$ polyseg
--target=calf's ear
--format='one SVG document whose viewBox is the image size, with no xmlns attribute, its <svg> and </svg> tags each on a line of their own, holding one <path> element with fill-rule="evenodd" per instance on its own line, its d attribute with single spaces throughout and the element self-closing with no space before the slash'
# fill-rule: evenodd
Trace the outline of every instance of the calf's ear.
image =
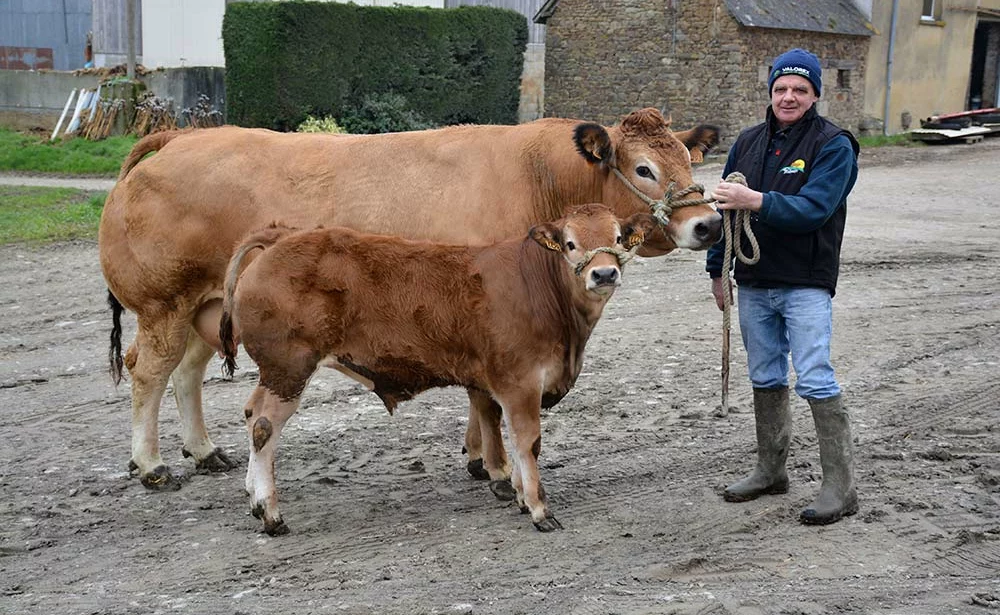
<svg viewBox="0 0 1000 615">
<path fill-rule="evenodd" d="M 626 249 L 630 249 L 635 246 L 642 243 L 647 235 L 651 233 L 656 227 L 658 223 L 652 215 L 644 213 L 639 213 L 633 215 L 626 220 L 620 221 L 620 225 L 622 230 L 622 241 L 623 245 Z"/>
<path fill-rule="evenodd" d="M 582 123 L 577 125 L 574 131 L 574 141 L 579 152 L 589 163 L 602 163 L 613 164 L 613 156 L 614 152 L 609 135 L 604 127 L 593 123 Z"/>
<path fill-rule="evenodd" d="M 529 232 L 529 237 L 547 249 L 558 252 L 562 252 L 561 237 L 561 230 L 550 223 L 544 223 L 532 227 Z"/>
<path fill-rule="evenodd" d="M 691 155 L 691 162 L 695 164 L 703 162 L 705 154 L 719 143 L 720 133 L 720 129 L 712 125 L 699 125 L 689 130 L 673 133 L 688 149 Z"/>
</svg>

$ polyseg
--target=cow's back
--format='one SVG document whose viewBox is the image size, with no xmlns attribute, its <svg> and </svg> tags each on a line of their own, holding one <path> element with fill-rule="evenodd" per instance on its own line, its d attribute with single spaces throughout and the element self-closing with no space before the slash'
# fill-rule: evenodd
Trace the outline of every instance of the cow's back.
<svg viewBox="0 0 1000 615">
<path fill-rule="evenodd" d="M 537 142 L 550 138 L 544 131 L 564 129 L 561 119 L 521 126 L 462 126 L 429 131 L 383 135 L 328 135 L 276 133 L 268 130 L 227 127 L 187 132 L 170 140 L 161 151 L 137 164 L 109 193 L 100 229 L 101 259 L 111 289 L 129 309 L 138 310 L 150 302 L 167 301 L 180 292 L 207 292 L 220 288 L 226 264 L 240 237 L 273 221 L 304 228 L 335 224 L 363 231 L 460 244 L 485 244 L 517 235 L 533 223 L 560 213 L 539 211 L 533 189 L 538 179 L 525 176 Z M 145 270 L 141 278 L 132 279 L 126 270 Z"/>
</svg>

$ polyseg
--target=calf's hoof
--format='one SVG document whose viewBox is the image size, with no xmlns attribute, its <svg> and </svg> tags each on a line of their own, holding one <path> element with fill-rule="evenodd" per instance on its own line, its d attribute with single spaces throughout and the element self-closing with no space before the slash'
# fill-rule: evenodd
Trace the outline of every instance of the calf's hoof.
<svg viewBox="0 0 1000 615">
<path fill-rule="evenodd" d="M 200 471 L 209 472 L 225 472 L 236 468 L 238 464 L 230 459 L 220 448 L 216 447 L 208 456 L 200 460 L 196 460 L 196 469 Z M 185 458 L 194 457 L 187 449 L 182 449 L 182 454 Z"/>
<path fill-rule="evenodd" d="M 289 533 L 289 529 L 280 515 L 274 519 L 269 518 L 266 513 L 264 502 L 258 502 L 251 507 L 251 513 L 254 517 L 263 521 L 264 525 L 264 530 L 268 535 L 275 536 L 284 535 Z"/>
<path fill-rule="evenodd" d="M 467 471 L 475 480 L 489 480 L 489 473 L 485 470 L 482 458 L 469 461 L 467 465 Z"/>
<path fill-rule="evenodd" d="M 513 501 L 516 497 L 516 492 L 513 487 L 511 481 L 507 479 L 500 480 L 491 480 L 488 486 L 496 498 L 501 501 Z"/>
<path fill-rule="evenodd" d="M 549 515 L 540 522 L 534 522 L 534 525 L 537 530 L 541 532 L 549 532 L 563 529 L 563 527 L 559 521 L 553 516 Z"/>
<path fill-rule="evenodd" d="M 277 536 L 289 534 L 289 528 L 280 517 L 278 519 L 273 521 L 264 518 L 264 531 L 271 536 Z"/>
<path fill-rule="evenodd" d="M 168 466 L 164 465 L 158 465 L 149 473 L 140 475 L 140 481 L 143 486 L 152 491 L 178 491 L 181 487 L 181 482 L 173 476 Z M 130 472 L 139 470 L 134 462 L 130 461 L 129 468 Z"/>
</svg>

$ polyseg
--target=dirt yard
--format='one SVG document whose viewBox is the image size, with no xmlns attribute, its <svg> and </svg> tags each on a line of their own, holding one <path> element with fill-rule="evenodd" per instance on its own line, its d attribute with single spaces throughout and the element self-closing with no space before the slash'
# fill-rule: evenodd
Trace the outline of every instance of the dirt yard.
<svg viewBox="0 0 1000 615">
<path fill-rule="evenodd" d="M 863 154 L 861 176 L 851 199 L 835 318 L 834 362 L 854 420 L 860 513 L 838 524 L 818 528 L 798 525 L 797 516 L 820 486 L 817 443 L 805 401 L 795 400 L 790 493 L 743 504 L 723 503 L 720 489 L 750 469 L 756 455 L 745 358 L 734 330 L 732 412 L 718 417 L 721 315 L 711 300 L 701 252 L 634 261 L 589 345 L 585 370 L 571 394 L 543 417 L 542 478 L 563 531 L 541 535 L 524 516 L 467 474 L 461 448 L 466 418 L 465 393 L 451 388 L 422 395 L 388 416 L 376 397 L 332 370 L 314 379 L 301 410 L 284 431 L 278 465 L 282 511 L 292 533 L 275 539 L 262 534 L 242 489 L 247 447 L 241 408 L 256 379 L 247 358 L 234 381 L 222 380 L 219 362 L 212 363 L 206 388 L 207 420 L 215 441 L 244 466 L 227 474 L 198 474 L 182 453 L 177 416 L 169 394 L 162 408 L 161 430 L 164 459 L 188 479 L 178 493 L 151 493 L 128 475 L 130 427 L 129 387 L 113 388 L 106 370 L 110 319 L 95 243 L 0 248 L 0 394 L 3 430 L 0 448 L 0 613 L 21 614 L 506 614 L 699 614 L 763 615 L 1000 613 L 1000 299 L 996 278 L 1000 260 L 1000 138 L 976 144 L 879 150 Z M 713 188 L 722 168 L 717 162 L 698 169 L 698 179 Z"/>
</svg>

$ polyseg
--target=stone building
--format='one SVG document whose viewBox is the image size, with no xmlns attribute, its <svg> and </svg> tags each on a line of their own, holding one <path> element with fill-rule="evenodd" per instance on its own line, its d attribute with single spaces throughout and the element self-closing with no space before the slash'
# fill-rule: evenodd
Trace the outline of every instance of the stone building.
<svg viewBox="0 0 1000 615">
<path fill-rule="evenodd" d="M 823 91 L 817 110 L 837 123 L 856 132 L 864 115 L 865 62 L 872 26 L 854 3 L 843 0 L 817 0 L 806 2 L 791 0 L 547 0 L 534 19 L 546 25 L 545 116 L 576 117 L 611 124 L 633 109 L 654 106 L 671 115 L 675 127 L 684 128 L 701 123 L 715 124 L 722 129 L 722 148 L 728 147 L 742 129 L 760 122 L 768 105 L 767 78 L 773 57 L 790 48 L 803 47 L 817 54 L 823 62 Z"/>
</svg>

